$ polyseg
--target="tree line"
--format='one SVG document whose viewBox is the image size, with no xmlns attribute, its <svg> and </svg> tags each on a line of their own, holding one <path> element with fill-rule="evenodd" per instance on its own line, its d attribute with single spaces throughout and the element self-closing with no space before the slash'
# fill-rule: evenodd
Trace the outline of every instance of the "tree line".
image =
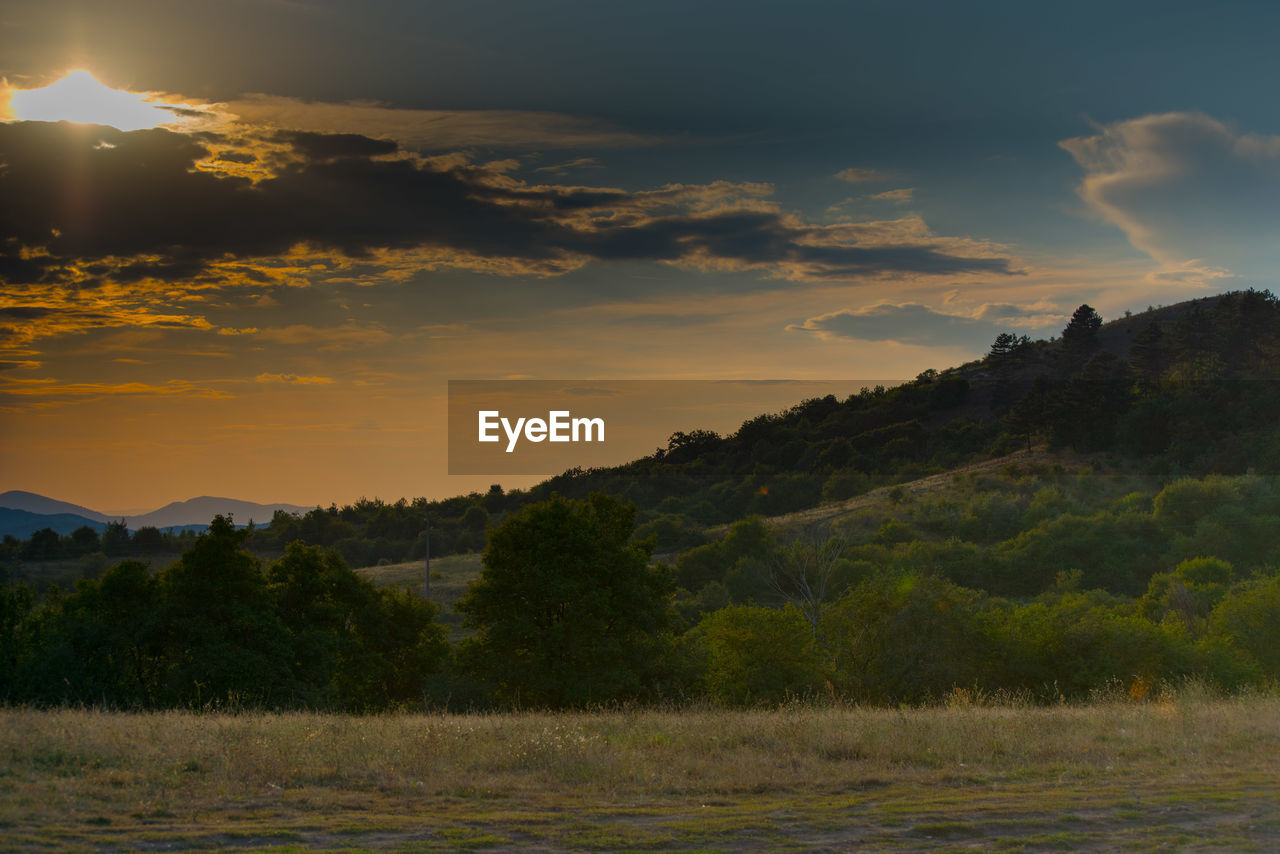
<svg viewBox="0 0 1280 854">
<path fill-rule="evenodd" d="M 1122 514 L 1153 512 L 1167 521 L 1192 519 L 1187 541 L 1141 580 L 1086 581 L 1087 549 L 1069 571 L 1037 560 L 1035 594 L 1015 598 L 958 582 L 946 554 L 886 533 L 883 522 L 869 538 L 852 529 L 787 539 L 747 519 L 720 541 L 715 559 L 689 557 L 673 567 L 651 562 L 652 538 L 636 540 L 635 506 L 600 493 L 581 500 L 555 496 L 515 512 L 492 530 L 480 574 L 458 605 L 468 635 L 450 646 L 433 605 L 409 590 L 374 589 L 335 553 L 296 542 L 266 568 L 244 548 L 245 534 L 219 517 L 178 562 L 153 575 L 145 564 L 127 560 L 63 593 L 54 587 L 39 600 L 27 586 L 7 584 L 0 599 L 0 698 L 9 703 L 101 705 L 130 708 L 306 708 L 364 711 L 392 708 L 587 708 L 622 702 L 772 703 L 799 697 L 878 704 L 939 701 L 955 690 L 1007 693 L 1043 702 L 1083 698 L 1114 685 L 1141 697 L 1161 682 L 1193 677 L 1231 691 L 1280 679 L 1280 582 L 1273 545 L 1262 534 L 1230 560 L 1215 556 L 1173 558 L 1212 540 L 1213 529 L 1257 482 L 1179 480 L 1158 493 L 1149 510 L 1139 497 L 1110 502 Z M 1054 531 L 1064 553 L 1082 529 L 1070 525 Z M 1250 521 L 1256 531 L 1272 528 L 1270 515 Z M 916 526 L 932 516 L 922 513 L 898 524 Z M 718 562 L 730 568 L 723 577 L 705 568 Z M 694 593 L 687 586 L 699 573 L 706 579 Z"/>
</svg>

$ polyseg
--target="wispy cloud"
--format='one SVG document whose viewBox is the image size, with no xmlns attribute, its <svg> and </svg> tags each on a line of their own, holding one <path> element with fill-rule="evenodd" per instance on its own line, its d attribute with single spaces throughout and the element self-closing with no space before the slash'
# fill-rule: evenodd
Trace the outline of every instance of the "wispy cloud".
<svg viewBox="0 0 1280 854">
<path fill-rule="evenodd" d="M 565 176 L 569 171 L 589 169 L 600 169 L 604 168 L 597 158 L 591 157 L 584 157 L 561 163 L 537 168 L 532 171 L 539 173 L 545 172 L 558 176 Z"/>
<path fill-rule="evenodd" d="M 255 382 L 262 384 L 320 385 L 326 385 L 334 383 L 333 378 L 321 376 L 306 376 L 294 374 L 262 373 L 255 377 Z"/>
<path fill-rule="evenodd" d="M 1077 191 L 1093 215 L 1120 228 L 1133 246 L 1148 254 L 1162 266 L 1153 277 L 1164 282 L 1206 282 L 1228 274 L 1272 278 L 1280 260 L 1280 246 L 1275 239 L 1280 220 L 1275 200 L 1280 197 L 1280 137 L 1238 132 L 1226 124 L 1202 113 L 1186 112 L 1145 116 L 1100 126 L 1096 134 L 1060 142 L 1085 172 Z"/>
<path fill-rule="evenodd" d="M 303 345 L 314 348 L 322 352 L 331 352 L 378 345 L 388 341 L 394 336 L 381 326 L 347 323 L 334 327 L 322 327 L 304 324 L 295 324 L 283 327 L 264 328 L 254 334 L 260 340 L 287 345 Z"/>
<path fill-rule="evenodd" d="M 845 309 L 809 318 L 802 323 L 789 326 L 790 330 L 810 333 L 827 340 L 845 339 L 880 342 L 896 342 L 915 345 L 981 347 L 1000 332 L 1031 326 L 1024 310 L 1012 305 L 985 305 L 978 308 L 976 316 L 942 313 L 918 303 L 893 304 L 882 303 L 859 309 Z"/>
<path fill-rule="evenodd" d="M 915 193 L 915 188 L 901 188 L 870 195 L 868 198 L 879 201 L 885 201 L 897 203 L 908 203 L 912 201 Z"/>
<path fill-rule="evenodd" d="M 896 173 L 884 171 L 872 168 L 856 167 L 849 167 L 836 173 L 834 177 L 840 180 L 851 183 L 869 183 L 890 180 L 896 177 Z"/>
<path fill-rule="evenodd" d="M 233 396 L 228 392 L 186 380 L 171 380 L 163 384 L 154 384 L 138 382 L 120 383 L 85 382 L 64 382 L 51 378 L 21 379 L 3 376 L 0 380 L 0 407 L 10 411 L 19 411 L 25 409 L 40 409 L 117 397 L 179 397 L 209 399 L 225 399 Z"/>
</svg>

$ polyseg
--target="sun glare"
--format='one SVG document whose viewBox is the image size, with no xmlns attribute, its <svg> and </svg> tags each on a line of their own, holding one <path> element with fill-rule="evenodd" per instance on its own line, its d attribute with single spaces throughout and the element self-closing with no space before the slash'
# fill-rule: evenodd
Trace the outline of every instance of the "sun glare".
<svg viewBox="0 0 1280 854">
<path fill-rule="evenodd" d="M 109 125 L 123 131 L 146 129 L 174 123 L 176 118 L 173 112 L 146 100 L 146 96 L 110 88 L 100 83 L 86 70 L 74 70 L 53 84 L 39 89 L 10 90 L 10 115 L 17 120 L 57 122 L 62 121 L 91 124 Z"/>
</svg>

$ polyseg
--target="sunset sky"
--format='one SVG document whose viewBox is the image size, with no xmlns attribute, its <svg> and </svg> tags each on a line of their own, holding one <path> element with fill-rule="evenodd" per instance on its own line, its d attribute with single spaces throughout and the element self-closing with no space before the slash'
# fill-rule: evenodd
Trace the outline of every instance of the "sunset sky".
<svg viewBox="0 0 1280 854">
<path fill-rule="evenodd" d="M 176 2 L 4 3 L 0 18 L 0 434 L 4 489 L 24 489 L 109 512 L 144 510 L 199 494 L 307 504 L 459 494 L 501 478 L 446 475 L 445 394 L 449 379 L 831 379 L 911 376 L 978 357 L 1001 330 L 1049 338 L 1084 301 L 1107 317 L 1235 288 L 1276 288 L 1280 199 L 1280 7 L 1270 3 L 754 2 Z"/>
</svg>

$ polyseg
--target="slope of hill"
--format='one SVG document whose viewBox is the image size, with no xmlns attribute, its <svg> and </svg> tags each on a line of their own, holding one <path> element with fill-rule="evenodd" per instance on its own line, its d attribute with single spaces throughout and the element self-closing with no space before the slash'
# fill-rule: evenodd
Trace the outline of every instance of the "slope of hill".
<svg viewBox="0 0 1280 854">
<path fill-rule="evenodd" d="M 222 497 L 201 496 L 183 501 L 173 502 L 163 507 L 145 514 L 127 517 L 126 522 L 129 528 L 134 530 L 146 526 L 161 528 L 196 525 L 204 526 L 216 515 L 231 516 L 237 525 L 244 525 L 251 521 L 259 525 L 268 524 L 277 510 L 292 514 L 305 513 L 312 508 L 284 503 L 264 504 Z"/>
<path fill-rule="evenodd" d="M 60 514 L 72 514 L 99 523 L 111 522 L 111 517 L 85 507 L 53 499 L 34 493 L 18 490 L 10 490 L 0 494 L 0 508 L 24 511 L 35 514 L 55 515 Z"/>
<path fill-rule="evenodd" d="M 94 520 L 81 515 L 69 513 L 43 514 L 5 507 L 0 507 L 0 537 L 11 536 L 21 539 L 27 539 L 37 531 L 49 528 L 62 535 L 68 535 L 79 528 L 87 526 L 100 534 L 105 529 L 106 523 Z"/>
</svg>

